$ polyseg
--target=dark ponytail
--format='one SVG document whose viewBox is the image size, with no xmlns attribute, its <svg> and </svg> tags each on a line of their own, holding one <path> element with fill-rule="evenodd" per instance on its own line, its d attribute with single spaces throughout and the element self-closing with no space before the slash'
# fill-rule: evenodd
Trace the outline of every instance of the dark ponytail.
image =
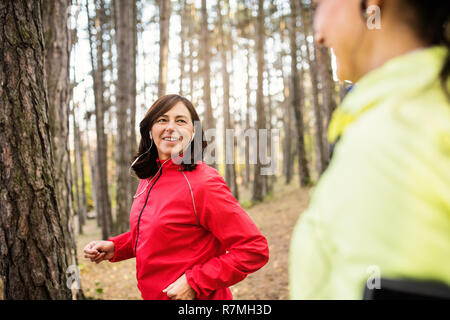
<svg viewBox="0 0 450 320">
<path fill-rule="evenodd" d="M 419 38 L 429 46 L 436 45 L 444 45 L 447 49 L 447 53 L 440 75 L 440 79 L 444 92 L 450 101 L 450 91 L 448 83 L 450 72 L 450 24 L 449 20 L 450 12 L 450 0 L 401 0 L 401 5 L 398 9 L 403 9 L 412 13 L 407 23 L 413 28 Z M 403 18 L 409 15 L 402 14 Z"/>
</svg>

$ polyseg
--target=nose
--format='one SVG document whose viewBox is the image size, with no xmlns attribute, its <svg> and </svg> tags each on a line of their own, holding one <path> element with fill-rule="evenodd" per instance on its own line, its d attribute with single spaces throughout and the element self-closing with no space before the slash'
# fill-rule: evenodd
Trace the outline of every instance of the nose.
<svg viewBox="0 0 450 320">
<path fill-rule="evenodd" d="M 171 120 L 167 122 L 166 126 L 164 131 L 170 133 L 172 133 L 175 129 L 175 121 L 173 120 Z"/>
</svg>

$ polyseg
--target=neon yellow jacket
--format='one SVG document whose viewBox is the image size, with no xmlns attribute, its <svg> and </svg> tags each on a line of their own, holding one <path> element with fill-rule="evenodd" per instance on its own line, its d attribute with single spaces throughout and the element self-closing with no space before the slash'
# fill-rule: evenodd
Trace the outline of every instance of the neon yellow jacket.
<svg viewBox="0 0 450 320">
<path fill-rule="evenodd" d="M 438 280 L 450 285 L 450 105 L 444 94 L 438 78 L 446 52 L 444 47 L 432 47 L 394 58 L 361 79 L 336 111 L 329 129 L 329 137 L 331 142 L 341 135 L 328 170 L 322 176 L 313 193 L 309 208 L 301 215 L 292 235 L 289 261 L 290 295 L 291 299 L 361 299 L 367 282 L 378 276 L 389 278 L 408 278 Z"/>
</svg>

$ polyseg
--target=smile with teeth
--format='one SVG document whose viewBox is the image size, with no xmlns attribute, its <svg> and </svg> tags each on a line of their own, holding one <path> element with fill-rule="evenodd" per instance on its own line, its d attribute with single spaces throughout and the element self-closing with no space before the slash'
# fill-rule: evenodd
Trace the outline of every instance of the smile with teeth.
<svg viewBox="0 0 450 320">
<path fill-rule="evenodd" d="M 164 141 L 168 141 L 173 142 L 181 140 L 179 139 L 181 138 L 173 137 L 164 137 L 163 139 Z"/>
</svg>

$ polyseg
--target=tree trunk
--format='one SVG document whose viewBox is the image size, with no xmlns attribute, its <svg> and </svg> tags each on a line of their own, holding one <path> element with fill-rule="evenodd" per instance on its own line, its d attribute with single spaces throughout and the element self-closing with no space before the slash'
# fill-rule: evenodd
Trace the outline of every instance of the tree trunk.
<svg viewBox="0 0 450 320">
<path fill-rule="evenodd" d="M 265 25 L 264 27 L 264 0 L 258 0 L 258 5 L 256 40 L 257 72 L 257 84 L 256 107 L 256 128 L 258 131 L 258 141 L 256 144 L 257 160 L 254 169 L 254 179 L 252 201 L 257 202 L 262 201 L 264 196 L 263 189 L 263 177 L 261 174 L 261 168 L 262 168 L 260 156 L 264 152 L 260 150 L 261 146 L 259 142 L 260 138 L 259 129 L 265 129 L 264 101 L 263 84 L 264 58 Z"/>
<path fill-rule="evenodd" d="M 333 78 L 333 74 L 331 64 L 331 59 L 329 50 L 325 47 L 321 47 L 317 49 L 317 58 L 319 69 L 320 78 L 323 85 L 323 103 L 326 114 L 326 128 L 328 128 L 331 117 L 333 113 L 336 108 L 335 91 L 335 83 Z M 324 142 L 325 166 L 328 166 L 330 159 L 330 146 L 327 137 L 327 130 L 324 130 L 323 138 Z"/>
<path fill-rule="evenodd" d="M 227 130 L 232 130 L 233 128 L 231 121 L 230 108 L 230 78 L 227 65 L 228 63 L 227 54 L 228 50 L 225 42 L 225 38 L 223 28 L 223 22 L 221 0 L 218 0 L 217 5 L 218 24 L 219 40 L 219 49 L 221 57 L 223 90 L 223 106 L 224 128 L 224 142 L 225 168 L 225 181 L 230 188 L 234 196 L 237 197 L 236 185 L 233 180 L 235 176 L 234 149 L 234 133 L 227 138 Z M 228 140 L 233 139 L 233 142 Z"/>
<path fill-rule="evenodd" d="M 273 105 L 272 96 L 270 92 L 270 89 L 272 85 L 271 82 L 270 69 L 271 68 L 267 67 L 268 84 L 268 88 L 267 101 L 268 99 L 267 108 L 267 112 L 268 116 L 267 127 L 269 129 L 268 142 L 268 153 L 271 157 L 271 161 L 278 161 L 274 155 L 275 151 L 272 148 L 272 138 L 271 136 L 273 127 L 272 123 L 273 113 Z M 272 194 L 274 185 L 276 181 L 276 172 L 272 172 L 267 178 L 267 192 Z"/>
<path fill-rule="evenodd" d="M 301 19 L 302 27 L 306 49 L 307 59 L 309 65 L 312 93 L 312 98 L 315 122 L 314 120 L 314 130 L 316 158 L 316 169 L 319 176 L 322 174 L 326 167 L 326 158 L 324 153 L 323 134 L 323 123 L 322 108 L 319 103 L 318 75 L 317 58 L 317 52 L 314 43 L 312 44 L 313 48 L 311 51 L 311 46 L 307 39 L 310 34 L 313 38 L 314 36 L 311 31 L 312 27 L 312 19 L 307 19 L 310 18 L 312 13 L 311 11 L 307 12 L 308 7 L 302 6 L 301 9 Z"/>
<path fill-rule="evenodd" d="M 283 114 L 281 119 L 283 124 L 284 137 L 282 145 L 283 151 L 283 174 L 285 177 L 285 184 L 290 184 L 292 178 L 293 172 L 292 142 L 292 107 L 290 101 L 290 92 L 289 81 L 284 72 L 283 67 L 283 61 L 284 51 L 279 57 L 276 66 L 278 70 L 280 70 L 282 81 L 283 79 L 283 95 L 282 112 Z"/>
<path fill-rule="evenodd" d="M 159 45 L 160 45 L 159 75 L 158 84 L 158 98 L 166 94 L 167 83 L 168 75 L 168 63 L 169 41 L 169 33 L 171 10 L 171 5 L 170 0 L 159 0 L 159 15 L 160 41 Z"/>
<path fill-rule="evenodd" d="M 136 87 L 137 83 L 136 78 L 136 64 L 137 64 L 136 60 L 137 54 L 138 36 L 137 23 L 138 25 L 137 10 L 137 3 L 132 5 L 132 16 L 131 31 L 130 36 L 133 41 L 130 47 L 130 53 L 132 61 L 131 66 L 131 79 L 130 83 L 131 85 L 130 96 L 131 94 L 130 103 L 130 153 L 129 157 L 137 151 L 136 124 L 136 101 L 137 91 Z M 132 163 L 127 163 L 127 176 L 129 180 L 128 207 L 127 211 L 131 211 L 131 205 L 133 201 L 133 195 L 134 195 L 139 183 L 139 180 L 132 178 L 129 174 L 129 168 L 128 166 Z M 127 217 L 127 228 L 129 228 L 129 220 Z"/>
<path fill-rule="evenodd" d="M 194 96 L 194 89 L 195 91 L 194 80 L 195 76 L 194 69 L 194 58 L 193 54 L 194 50 L 194 45 L 193 43 L 198 33 L 196 29 L 197 25 L 196 21 L 193 16 L 196 16 L 196 10 L 193 0 L 188 6 L 189 7 L 187 17 L 188 17 L 187 26 L 188 34 L 187 36 L 190 41 L 188 41 L 189 55 L 189 93 L 191 102 L 195 105 Z"/>
<path fill-rule="evenodd" d="M 96 158 L 97 166 L 96 170 L 97 175 L 96 179 L 97 185 L 96 193 L 97 197 L 97 215 L 101 220 L 102 234 L 102 238 L 106 239 L 110 236 L 112 227 L 111 205 L 108 192 L 107 169 L 107 140 L 105 132 L 104 123 L 105 103 L 103 95 L 105 86 L 104 82 L 103 49 L 103 26 L 105 22 L 104 0 L 96 1 L 96 18 L 98 22 L 95 39 L 96 49 L 96 59 L 94 59 L 94 47 L 91 28 L 94 28 L 89 13 L 89 9 L 87 10 L 88 22 L 89 38 L 91 46 L 91 61 L 93 73 L 94 92 L 95 104 L 96 132 L 97 143 L 96 154 Z M 86 2 L 87 7 L 88 9 L 88 2 Z"/>
<path fill-rule="evenodd" d="M 291 99 L 295 117 L 298 143 L 298 161 L 299 167 L 300 185 L 303 187 L 309 185 L 311 181 L 306 156 L 304 137 L 304 127 L 302 109 L 302 101 L 303 97 L 300 93 L 303 85 L 300 81 L 297 66 L 297 51 L 296 32 L 297 10 L 297 1 L 290 1 L 291 9 L 291 14 L 289 35 L 290 37 L 291 65 L 291 76 L 292 82 Z"/>
<path fill-rule="evenodd" d="M 246 130 L 250 129 L 251 124 L 250 123 L 250 109 L 251 105 L 250 100 L 251 91 L 250 82 L 250 45 L 248 40 L 247 43 L 247 75 L 246 90 L 247 94 L 246 98 L 247 104 L 246 106 L 245 127 Z M 250 165 L 250 142 L 247 136 L 245 143 L 245 186 L 248 187 L 250 180 L 250 174 L 251 170 Z"/>
<path fill-rule="evenodd" d="M 57 177 L 60 171 L 54 171 L 55 157 L 52 142 L 48 94 L 45 76 L 45 49 L 43 23 L 49 22 L 44 14 L 43 1 L 35 1 L 27 3 L 14 1 L 3 1 L 0 7 L 0 20 L 2 27 L 0 31 L 0 152 L 0 253 L 0 274 L 4 283 L 4 299 L 72 299 L 72 291 L 68 288 L 66 272 L 69 265 L 75 264 L 73 233 L 70 227 L 70 211 L 65 211 L 70 194 L 66 189 L 61 195 L 57 180 L 66 178 Z M 54 43 L 55 47 L 61 46 L 65 52 L 58 58 L 64 70 L 68 66 L 70 39 L 64 31 L 67 26 L 64 22 L 62 29 L 54 30 L 64 33 L 58 41 L 65 39 L 63 43 Z M 63 86 L 69 83 L 67 72 L 60 80 L 61 89 L 65 91 L 59 98 L 66 103 L 66 95 L 69 89 Z M 66 21 L 66 9 L 54 14 L 55 22 L 61 20 Z M 53 92 L 52 99 L 57 99 Z"/>
<path fill-rule="evenodd" d="M 201 13 L 202 13 L 201 22 L 201 54 L 202 58 L 201 63 L 201 69 L 203 77 L 203 98 L 205 109 L 204 118 L 204 122 L 205 130 L 211 129 L 215 129 L 215 122 L 213 116 L 213 112 L 211 98 L 210 64 L 209 43 L 208 15 L 206 5 L 206 0 L 202 0 Z M 209 141 L 210 147 L 213 147 L 215 142 L 213 138 Z M 215 151 L 214 148 L 210 154 L 213 160 L 215 158 Z M 214 161 L 212 165 L 214 168 L 218 164 Z"/>
<path fill-rule="evenodd" d="M 84 176 L 82 158 L 81 141 L 79 129 L 76 122 L 75 103 L 72 112 L 74 133 L 73 131 L 74 145 L 74 182 L 76 193 L 76 199 L 78 222 L 78 230 L 79 234 L 83 234 L 83 227 L 85 223 L 86 215 L 86 203 L 84 187 Z M 78 182 L 81 178 L 81 188 Z"/>
<path fill-rule="evenodd" d="M 65 1 L 55 1 L 45 0 L 43 4 L 42 19 L 44 29 L 45 65 L 48 101 L 50 133 L 55 164 L 55 179 L 60 210 L 60 217 L 66 237 L 66 247 L 71 249 L 69 264 L 74 266 L 78 265 L 77 254 L 73 228 L 73 219 L 74 215 L 72 189 L 72 174 L 69 147 L 69 121 L 70 109 L 69 105 L 72 95 L 70 80 L 70 52 L 72 47 L 71 38 L 71 31 L 68 26 L 69 10 L 69 3 Z M 82 290 L 73 293 L 79 298 L 84 298 Z"/>
<path fill-rule="evenodd" d="M 117 133 L 116 156 L 116 221 L 114 231 L 117 234 L 123 233 L 128 230 L 129 212 L 129 207 L 128 202 L 130 191 L 129 189 L 130 185 L 128 169 L 130 152 L 129 147 L 129 128 L 130 122 L 127 113 L 127 111 L 131 104 L 132 96 L 132 79 L 133 61 L 131 52 L 134 42 L 134 36 L 131 31 L 133 17 L 133 2 L 126 0 L 116 0 L 115 4 L 115 15 L 117 23 L 115 27 L 116 33 L 116 38 L 118 74 L 116 94 L 117 114 Z"/>
<path fill-rule="evenodd" d="M 184 92 L 183 86 L 184 82 L 185 74 L 185 49 L 187 34 L 187 29 L 186 24 L 187 20 L 186 17 L 187 5 L 187 1 L 183 0 L 183 2 L 180 6 L 180 10 L 179 12 L 180 18 L 180 22 L 182 27 L 181 29 L 180 36 L 181 48 L 179 56 L 180 70 L 180 76 L 179 95 L 183 96 Z"/>
</svg>

